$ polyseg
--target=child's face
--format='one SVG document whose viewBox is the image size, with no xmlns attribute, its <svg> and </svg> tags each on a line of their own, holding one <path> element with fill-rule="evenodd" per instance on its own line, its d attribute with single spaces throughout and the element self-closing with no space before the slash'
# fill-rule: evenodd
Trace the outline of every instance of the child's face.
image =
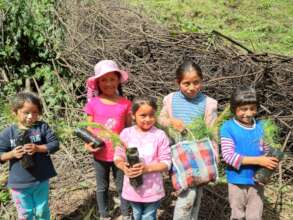
<svg viewBox="0 0 293 220">
<path fill-rule="evenodd" d="M 103 95 L 109 96 L 113 96 L 117 94 L 117 90 L 120 83 L 120 81 L 119 77 L 116 72 L 110 72 L 104 75 L 99 78 L 98 78 L 97 82 L 100 89 Z"/>
<path fill-rule="evenodd" d="M 39 116 L 39 111 L 38 107 L 34 104 L 30 102 L 25 101 L 23 107 L 17 110 L 16 114 L 18 122 L 21 126 L 25 127 L 29 127 L 31 126 L 38 120 Z"/>
<path fill-rule="evenodd" d="M 180 90 L 186 97 L 191 98 L 195 97 L 202 87 L 202 80 L 195 71 L 189 71 L 191 72 L 186 72 L 183 76 L 182 80 L 180 82 L 178 81 L 177 81 Z"/>
<path fill-rule="evenodd" d="M 256 104 L 246 104 L 237 107 L 235 112 L 236 118 L 239 122 L 245 125 L 251 126 L 253 123 L 253 118 L 256 116 L 257 112 L 257 108 Z"/>
<path fill-rule="evenodd" d="M 155 111 L 150 105 L 146 104 L 140 106 L 133 116 L 135 121 L 136 121 L 136 125 L 143 131 L 147 131 L 152 128 L 152 127 L 155 123 L 156 122 Z"/>
</svg>

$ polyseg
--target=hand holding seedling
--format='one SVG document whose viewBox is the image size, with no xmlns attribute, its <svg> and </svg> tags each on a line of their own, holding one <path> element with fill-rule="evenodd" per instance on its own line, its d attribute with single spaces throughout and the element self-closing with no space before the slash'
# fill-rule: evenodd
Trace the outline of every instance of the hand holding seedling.
<svg viewBox="0 0 293 220">
<path fill-rule="evenodd" d="M 18 159 L 22 158 L 25 153 L 25 152 L 22 146 L 19 146 L 15 147 L 12 151 L 13 158 L 17 158 Z"/>
<path fill-rule="evenodd" d="M 123 170 L 126 176 L 128 176 L 130 178 L 134 178 L 143 174 L 145 169 L 145 165 L 142 163 L 138 163 L 134 165 L 131 167 L 130 168 L 128 163 L 125 163 L 125 168 Z"/>
<path fill-rule="evenodd" d="M 259 157 L 258 158 L 258 162 L 260 166 L 267 168 L 271 170 L 275 169 L 278 165 L 279 162 L 277 158 L 273 157 L 263 156 Z"/>
<path fill-rule="evenodd" d="M 85 143 L 85 145 L 84 145 L 86 150 L 91 153 L 94 153 L 102 149 L 100 148 L 94 148 L 93 145 L 95 143 L 91 142 L 89 143 Z"/>
<path fill-rule="evenodd" d="M 185 129 L 185 126 L 182 120 L 178 120 L 178 119 L 173 118 L 171 119 L 170 120 L 171 126 L 178 131 L 181 132 Z"/>
<path fill-rule="evenodd" d="M 25 144 L 23 147 L 25 153 L 29 154 L 27 155 L 32 155 L 36 153 L 37 151 L 38 153 L 38 148 L 36 144 L 30 143 L 29 144 Z"/>
<path fill-rule="evenodd" d="M 258 165 L 262 167 L 264 167 L 271 170 L 275 169 L 277 166 L 279 161 L 278 160 L 276 157 L 262 156 L 259 156 L 255 157 L 243 157 L 242 160 L 242 165 Z"/>
</svg>

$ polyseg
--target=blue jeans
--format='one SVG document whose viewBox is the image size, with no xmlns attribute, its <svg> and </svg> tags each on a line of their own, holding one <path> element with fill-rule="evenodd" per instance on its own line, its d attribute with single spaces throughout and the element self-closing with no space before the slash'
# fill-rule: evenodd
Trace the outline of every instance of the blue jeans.
<svg viewBox="0 0 293 220">
<path fill-rule="evenodd" d="M 175 204 L 173 220 L 197 220 L 198 218 L 199 211 L 201 202 L 202 192 L 202 188 L 200 187 L 196 187 L 194 188 L 190 188 L 184 191 L 179 194 Z"/>
<path fill-rule="evenodd" d="M 157 210 L 160 205 L 160 201 L 148 203 L 144 203 L 136 202 L 129 201 L 130 204 L 132 208 L 133 216 L 134 220 L 154 220 L 158 219 L 156 217 Z"/>
<path fill-rule="evenodd" d="M 97 186 L 96 191 L 96 196 L 98 207 L 99 213 L 101 217 L 109 217 L 109 201 L 108 196 L 109 190 L 110 172 L 112 168 L 113 176 L 115 181 L 116 189 L 120 197 L 120 210 L 122 215 L 125 216 L 129 215 L 129 206 L 128 202 L 121 197 L 122 190 L 123 184 L 123 178 L 124 176 L 122 171 L 115 166 L 113 162 L 102 161 L 94 160 L 94 165 L 96 173 L 96 182 Z"/>
<path fill-rule="evenodd" d="M 11 189 L 12 198 L 15 204 L 18 214 L 18 219 L 21 220 L 50 220 L 50 212 L 48 203 L 49 195 L 49 183 L 48 181 L 44 181 L 34 186 L 23 189 Z"/>
</svg>

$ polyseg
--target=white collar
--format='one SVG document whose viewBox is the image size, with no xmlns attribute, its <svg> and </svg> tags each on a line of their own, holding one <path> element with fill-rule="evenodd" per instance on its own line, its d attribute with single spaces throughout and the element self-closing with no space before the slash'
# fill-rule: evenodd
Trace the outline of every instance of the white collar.
<svg viewBox="0 0 293 220">
<path fill-rule="evenodd" d="M 253 125 L 250 127 L 248 127 L 242 124 L 237 120 L 236 120 L 234 116 L 233 120 L 237 125 L 244 129 L 251 130 L 255 129 L 256 125 L 256 122 L 254 118 L 253 119 Z"/>
</svg>

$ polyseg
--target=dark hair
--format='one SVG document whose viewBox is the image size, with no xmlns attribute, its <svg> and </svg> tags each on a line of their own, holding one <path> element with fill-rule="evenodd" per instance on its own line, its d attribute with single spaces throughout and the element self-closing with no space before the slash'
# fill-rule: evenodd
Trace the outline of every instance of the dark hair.
<svg viewBox="0 0 293 220">
<path fill-rule="evenodd" d="M 235 114 L 236 110 L 236 108 L 242 105 L 251 104 L 256 104 L 258 107 L 258 101 L 255 89 L 251 87 L 245 86 L 241 87 L 236 88 L 232 94 L 230 102 L 230 109 L 233 114 Z"/>
<path fill-rule="evenodd" d="M 176 80 L 180 83 L 185 73 L 193 71 L 195 71 L 198 76 L 202 79 L 203 79 L 203 76 L 202 71 L 199 65 L 194 63 L 193 61 L 187 60 L 186 60 L 177 68 L 176 73 Z"/>
<path fill-rule="evenodd" d="M 117 88 L 119 96 L 123 96 L 123 92 L 121 83 L 119 83 L 118 88 Z M 97 78 L 96 83 L 97 89 L 99 94 L 102 94 L 102 92 L 98 85 L 98 80 Z M 121 77 L 121 76 L 119 72 L 115 72 L 115 73 L 118 77 L 120 81 Z"/>
<path fill-rule="evenodd" d="M 156 99 L 148 96 L 140 96 L 142 97 L 138 97 L 134 98 L 133 102 L 132 103 L 132 113 L 135 114 L 141 106 L 146 104 L 152 107 L 155 111 L 157 110 L 157 106 Z"/>
<path fill-rule="evenodd" d="M 17 111 L 23 107 L 25 102 L 29 102 L 37 106 L 38 110 L 39 110 L 39 114 L 42 114 L 43 107 L 40 99 L 37 95 L 31 92 L 20 92 L 12 99 L 11 103 L 11 107 L 13 112 L 17 113 Z"/>
</svg>

